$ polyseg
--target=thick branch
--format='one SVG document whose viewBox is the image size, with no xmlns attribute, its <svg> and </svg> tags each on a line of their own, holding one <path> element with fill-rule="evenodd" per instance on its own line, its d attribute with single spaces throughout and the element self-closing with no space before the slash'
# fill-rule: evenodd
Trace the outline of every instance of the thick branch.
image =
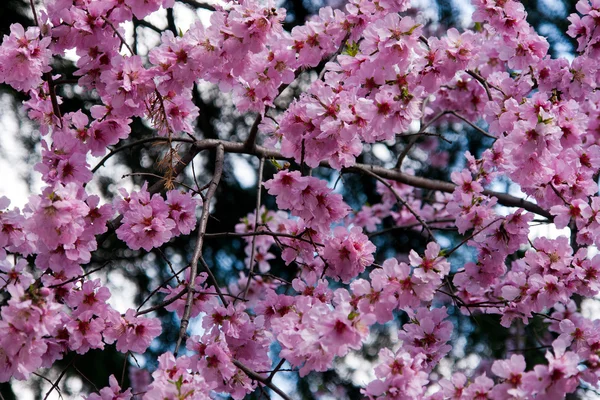
<svg viewBox="0 0 600 400">
<path fill-rule="evenodd" d="M 356 164 L 352 167 L 344 169 L 348 171 L 359 172 L 367 170 L 383 178 L 399 182 L 411 186 L 424 189 L 450 193 L 454 191 L 456 185 L 450 182 L 436 180 L 410 175 L 399 171 L 378 166 L 363 164 Z M 287 159 L 280 152 L 260 146 L 258 146 L 250 153 L 243 143 L 231 142 L 215 139 L 205 139 L 197 141 L 194 145 L 197 152 L 206 149 L 214 148 L 219 144 L 223 145 L 226 152 L 234 153 L 249 154 L 260 157 L 280 159 Z M 519 207 L 538 215 L 552 219 L 552 215 L 548 211 L 529 201 L 504 193 L 488 190 L 484 190 L 483 194 L 498 198 L 498 203 L 508 207 Z M 321 166 L 331 168 L 328 162 L 321 162 Z"/>
<path fill-rule="evenodd" d="M 180 174 L 187 165 L 203 150 L 214 149 L 221 145 L 225 152 L 252 155 L 259 157 L 279 159 L 287 159 L 279 151 L 256 145 L 253 149 L 249 150 L 245 143 L 228 141 L 216 139 L 203 139 L 195 142 L 174 168 L 174 176 Z M 414 187 L 429 190 L 452 193 L 457 185 L 453 183 L 410 175 L 394 169 L 389 169 L 379 166 L 364 164 L 355 164 L 354 166 L 346 168 L 342 171 L 357 172 L 369 171 L 383 178 L 399 182 Z M 553 216 L 546 210 L 531 202 L 508 194 L 484 189 L 483 194 L 497 198 L 499 204 L 509 207 L 518 207 L 551 220 Z M 163 182 L 158 182 L 149 188 L 149 193 L 156 193 L 163 189 Z M 109 227 L 114 230 L 121 224 L 122 215 L 109 222 Z M 322 167 L 331 168 L 328 162 L 324 161 L 320 163 Z M 101 237 L 99 243 L 103 242 Z"/>
</svg>

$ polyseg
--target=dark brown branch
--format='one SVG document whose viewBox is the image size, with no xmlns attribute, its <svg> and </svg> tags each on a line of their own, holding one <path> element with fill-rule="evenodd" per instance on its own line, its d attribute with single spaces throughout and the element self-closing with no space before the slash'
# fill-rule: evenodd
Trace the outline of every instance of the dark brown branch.
<svg viewBox="0 0 600 400">
<path fill-rule="evenodd" d="M 162 35 L 163 29 L 157 27 L 149 22 L 142 19 L 143 20 L 141 20 L 134 18 L 135 23 L 139 26 L 144 27 L 151 29 L 156 32 Z"/>
<path fill-rule="evenodd" d="M 283 160 L 287 159 L 278 151 L 257 145 L 252 151 L 248 150 L 244 143 L 213 139 L 202 139 L 193 144 L 175 166 L 173 176 L 177 176 L 201 151 L 213 149 L 222 146 L 225 152 L 252 155 L 265 158 Z M 429 190 L 451 193 L 455 190 L 456 185 L 450 182 L 430 179 L 407 174 L 395 169 L 389 169 L 379 166 L 364 164 L 355 164 L 353 167 L 343 168 L 342 172 L 358 172 L 369 171 L 385 179 L 391 180 L 414 187 Z M 551 221 L 553 217 L 549 212 L 536 204 L 508 194 L 484 189 L 483 194 L 487 196 L 496 197 L 499 204 L 509 207 L 518 207 L 546 218 Z M 108 223 L 109 227 L 114 230 L 120 225 L 123 216 L 119 216 Z M 163 184 L 159 182 L 149 188 L 149 193 L 157 193 L 163 189 Z M 324 160 L 320 165 L 327 168 L 333 168 Z M 99 243 L 103 242 L 101 236 Z"/>
</svg>

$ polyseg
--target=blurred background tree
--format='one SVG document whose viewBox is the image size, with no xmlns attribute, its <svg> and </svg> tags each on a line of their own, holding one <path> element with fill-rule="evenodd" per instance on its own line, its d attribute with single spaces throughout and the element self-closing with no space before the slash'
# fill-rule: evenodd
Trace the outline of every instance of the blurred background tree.
<svg viewBox="0 0 600 400">
<path fill-rule="evenodd" d="M 69 354 L 51 370 L 32 378 L 29 382 L 0 384 L 0 396 L 5 400 L 24 398 L 26 392 L 32 393 L 35 399 L 43 399 L 52 382 L 65 371 L 59 386 L 64 399 L 107 385 L 109 374 L 121 375 L 128 386 L 127 367 L 139 364 L 152 370 L 157 356 L 172 347 L 177 337 L 179 323 L 173 314 L 162 310 L 156 315 L 163 320 L 163 334 L 154 342 L 144 359 L 127 358 L 109 345 L 105 351 L 93 351 L 83 355 Z M 193 250 L 193 238 L 181 237 L 150 253 L 130 250 L 113 235 L 103 239 L 93 261 L 84 268 L 89 271 L 111 262 L 95 275 L 111 283 L 114 301 L 138 305 L 152 292 L 186 264 Z M 497 316 L 463 315 L 457 308 L 450 306 L 449 314 L 455 326 L 454 349 L 438 368 L 439 375 L 447 375 L 451 371 L 464 370 L 468 376 L 489 368 L 485 357 L 507 358 L 507 341 L 520 338 L 520 348 L 533 348 L 524 354 L 529 362 L 543 360 L 545 350 L 537 348 L 536 338 L 544 325 L 541 319 L 527 328 L 497 329 Z M 411 148 L 410 139 L 401 139 L 394 143 L 367 146 L 357 161 L 391 167 L 396 162 L 391 156 L 410 146 L 404 162 L 414 174 L 447 181 L 452 170 L 464 165 L 464 151 L 479 155 L 491 142 L 469 131 L 469 127 L 447 124 L 438 131 L 452 142 L 439 141 L 439 146 L 421 138 Z M 363 350 L 338 360 L 335 369 L 325 373 L 312 373 L 304 379 L 298 379 L 296 374 L 281 373 L 282 378 L 299 399 L 357 399 L 379 349 L 394 341 L 395 333 L 408 318 L 400 312 L 395 321 L 377 328 Z M 231 232 L 244 216 L 255 211 L 258 161 L 253 157 L 231 154 L 226 159 L 224 178 L 219 186 L 207 232 Z M 0 121 L 16 127 L 13 131 L 16 142 L 0 141 L 0 158 L 8 157 L 17 143 L 23 156 L 14 170 L 33 192 L 38 184 L 32 167 L 39 159 L 40 135 L 22 110 L 23 94 L 0 84 Z M 193 100 L 201 111 L 196 126 L 196 137 L 244 140 L 255 116 L 238 114 L 229 99 L 213 86 L 202 83 L 194 87 Z M 139 185 L 148 177 L 128 173 L 160 173 L 157 162 L 165 148 L 159 146 L 134 146 L 117 154 L 96 172 L 90 191 L 100 194 L 107 202 L 118 196 L 117 187 Z M 206 20 L 212 6 L 193 0 L 178 0 L 173 10 L 159 12 L 143 21 L 134 21 L 128 38 L 134 51 L 142 56 L 159 41 L 161 31 L 170 30 L 176 34 L 190 24 L 190 14 Z M 540 34 L 547 37 L 552 57 L 574 54 L 574 41 L 565 34 L 568 26 L 567 16 L 575 11 L 576 0 L 523 0 L 529 21 Z M 473 7 L 464 0 L 416 0 L 414 15 L 431 30 L 428 34 L 441 35 L 450 27 L 464 28 L 471 25 L 470 17 Z M 244 241 L 234 238 L 211 238 L 205 245 L 204 257 L 223 287 L 233 282 L 245 268 Z M 53 72 L 62 83 L 56 90 L 63 100 L 61 110 L 68 112 L 83 108 L 87 110 L 99 101 L 97 95 L 80 90 L 73 78 L 74 62 L 54 59 Z M 426 243 L 425 237 L 415 230 L 394 230 L 371 238 L 378 247 L 377 264 L 392 255 L 407 256 L 409 249 L 422 250 Z M 381 199 L 372 178 L 346 173 L 337 186 L 347 203 L 357 212 L 364 205 L 375 204 Z M 317 12 L 322 6 L 344 7 L 344 0 L 285 0 L 277 4 L 287 10 L 285 29 L 290 30 Z M 0 33 L 7 34 L 11 24 L 33 25 L 29 0 L 4 0 L 0 6 Z M 279 99 L 278 106 L 284 107 L 316 78 L 322 64 L 313 70 L 304 71 Z M 120 147 L 154 134 L 141 118 L 133 121 L 131 136 L 116 147 Z M 194 171 L 202 186 L 211 174 L 214 159 L 196 157 Z M 286 279 L 293 279 L 295 271 L 280 262 L 271 262 L 271 274 Z M 449 247 L 461 240 L 452 230 L 441 230 L 437 234 Z M 313 173 L 334 182 L 340 177 L 327 170 L 316 169 Z M 269 179 L 277 169 L 267 162 L 264 180 Z M 263 195 L 266 208 L 275 209 L 274 199 Z M 474 257 L 462 247 L 461 257 L 465 263 Z M 194 185 L 193 171 L 187 170 L 185 178 L 190 185 Z M 582 389 L 572 398 L 589 398 L 590 393 Z M 447 157 L 442 164 L 432 162 L 433 156 Z M 392 219 L 384 221 L 384 228 L 392 228 Z M 453 269 L 459 267 L 455 258 Z M 90 160 L 94 166 L 100 160 Z"/>
</svg>

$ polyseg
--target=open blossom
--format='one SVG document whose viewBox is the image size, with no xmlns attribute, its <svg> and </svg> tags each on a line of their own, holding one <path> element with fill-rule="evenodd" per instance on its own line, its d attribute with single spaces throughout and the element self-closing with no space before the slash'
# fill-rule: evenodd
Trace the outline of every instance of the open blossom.
<svg viewBox="0 0 600 400">
<path fill-rule="evenodd" d="M 412 354 L 424 354 L 426 357 L 425 361 L 426 369 L 430 370 L 452 347 L 445 343 L 450 339 L 453 327 L 451 321 L 443 321 L 447 314 L 445 308 L 435 309 L 430 309 L 422 307 L 413 312 L 408 313 L 414 322 L 405 325 L 402 332 L 400 332 L 398 337 L 404 341 L 404 348 Z"/>
<path fill-rule="evenodd" d="M 51 52 L 47 49 L 52 39 L 48 36 L 40 38 L 40 29 L 35 27 L 30 27 L 25 30 L 21 24 L 14 24 L 10 26 L 11 33 L 9 37 L 5 35 L 0 50 L 0 82 L 4 82 L 21 91 L 28 91 L 42 84 L 42 74 L 50 71 L 50 65 L 49 67 Z"/>
<path fill-rule="evenodd" d="M 374 259 L 373 254 L 375 247 L 362 232 L 361 227 L 352 227 L 349 232 L 345 227 L 336 227 L 334 230 L 334 237 L 326 241 L 324 253 L 324 257 L 328 263 L 329 268 L 326 272 L 327 275 L 343 281 L 348 282 L 351 278 L 356 276 L 364 270 L 366 266 L 370 265 Z"/>
<path fill-rule="evenodd" d="M 99 390 L 98 394 L 94 393 L 87 397 L 87 400 L 130 400 L 132 397 L 131 388 L 129 388 L 125 391 L 122 391 L 114 375 L 109 376 L 109 387 L 105 387 Z"/>
<path fill-rule="evenodd" d="M 172 353 L 167 352 L 158 357 L 159 365 L 156 371 L 152 375 L 153 381 L 146 392 L 143 397 L 144 400 L 162 400 L 171 398 L 175 399 L 184 395 L 191 400 L 211 400 L 209 393 L 212 388 L 209 386 L 201 375 L 190 373 L 190 358 L 186 356 L 175 359 Z"/>
<path fill-rule="evenodd" d="M 120 319 L 111 321 L 112 325 L 103 336 L 110 342 L 116 340 L 116 349 L 123 353 L 130 352 L 143 353 L 148 347 L 151 341 L 159 335 L 162 331 L 160 321 L 153 318 L 136 317 L 136 311 L 130 308 Z"/>
<path fill-rule="evenodd" d="M 195 209 L 198 203 L 189 193 L 182 193 L 175 190 L 167 192 L 166 202 L 158 193 L 152 196 L 147 192 L 146 185 L 139 192 L 135 192 L 128 196 L 123 192 L 126 197 L 115 202 L 117 210 L 123 213 L 123 223 L 116 231 L 118 237 L 135 250 L 142 248 L 148 251 L 167 242 L 173 237 L 182 234 L 189 234 L 196 225 Z"/>
<path fill-rule="evenodd" d="M 348 206 L 344 203 L 341 195 L 334 193 L 329 189 L 324 181 L 314 177 L 304 177 L 297 171 L 291 172 L 283 170 L 277 173 L 273 179 L 264 183 L 270 194 L 277 196 L 277 203 L 280 208 L 290 209 L 294 215 L 303 218 L 307 226 L 313 227 L 318 230 L 328 230 L 332 222 L 338 221 L 347 215 L 349 211 Z"/>
<path fill-rule="evenodd" d="M 84 354 L 91 349 L 104 349 L 104 343 L 102 340 L 102 333 L 104 330 L 106 325 L 103 319 L 95 317 L 92 312 L 86 312 L 70 322 L 66 327 L 69 334 L 69 348 L 80 354 Z"/>
<path fill-rule="evenodd" d="M 149 14 L 158 10 L 162 6 L 166 8 L 172 7 L 174 3 L 174 0 L 125 0 L 125 4 L 129 7 L 137 19 L 142 19 Z"/>
<path fill-rule="evenodd" d="M 555 226 L 559 229 L 566 227 L 573 218 L 579 228 L 583 227 L 592 214 L 591 210 L 588 204 L 582 200 L 578 199 L 574 199 L 569 205 L 562 205 L 554 206 L 549 210 L 555 216 L 554 219 Z"/>
<path fill-rule="evenodd" d="M 522 355 L 512 355 L 509 360 L 496 360 L 492 366 L 492 372 L 505 381 L 501 384 L 494 387 L 493 392 L 495 396 L 504 396 L 509 399 L 511 395 L 516 390 L 522 390 L 523 378 L 526 366 L 525 359 Z"/>
<path fill-rule="evenodd" d="M 438 281 L 450 272 L 450 265 L 441 254 L 439 244 L 431 241 L 427 246 L 424 256 L 420 257 L 413 249 L 408 256 L 412 266 L 416 267 L 415 270 L 414 275 L 425 282 L 428 282 L 432 280 Z"/>
<path fill-rule="evenodd" d="M 424 395 L 424 391 L 428 382 L 428 375 L 424 368 L 424 356 L 421 354 L 414 356 L 401 350 L 394 354 L 391 350 L 384 348 L 379 353 L 380 364 L 375 368 L 375 372 L 377 379 L 369 383 L 363 393 L 367 395 L 369 399 L 390 399 L 419 398 Z"/>
<path fill-rule="evenodd" d="M 175 222 L 168 217 L 168 209 L 161 197 L 154 195 L 155 200 L 146 205 L 135 205 L 124 215 L 123 224 L 117 231 L 117 236 L 128 244 L 130 248 L 135 250 L 142 248 L 149 252 L 153 247 L 158 247 L 170 240 L 172 236 L 171 232 L 176 226 Z"/>
<path fill-rule="evenodd" d="M 201 201 L 194 199 L 189 192 L 181 192 L 174 190 L 172 190 L 167 193 L 166 205 L 167 203 L 169 210 L 169 218 L 175 222 L 175 227 L 173 230 L 174 235 L 187 235 L 196 227 L 196 207 L 201 205 Z"/>
<path fill-rule="evenodd" d="M 115 57 L 112 61 L 112 69 L 104 71 L 101 75 L 101 80 L 106 86 L 102 92 L 103 98 L 107 104 L 111 106 L 111 112 L 116 116 L 142 116 L 145 110 L 145 102 L 146 98 L 154 89 L 154 85 L 152 81 L 151 73 L 143 67 L 141 58 L 135 55 L 130 57 Z"/>
</svg>

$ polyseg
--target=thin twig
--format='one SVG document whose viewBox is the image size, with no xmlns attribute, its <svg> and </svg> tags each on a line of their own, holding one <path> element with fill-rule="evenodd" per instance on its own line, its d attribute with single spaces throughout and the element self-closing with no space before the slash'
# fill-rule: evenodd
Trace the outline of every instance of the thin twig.
<svg viewBox="0 0 600 400">
<path fill-rule="evenodd" d="M 456 246 L 446 253 L 445 256 L 447 258 L 452 254 L 459 248 L 477 235 L 484 231 L 489 227 L 495 223 L 504 219 L 505 218 L 501 217 L 494 220 L 483 227 L 479 230 L 474 232 L 470 235 L 464 239 Z"/>
<path fill-rule="evenodd" d="M 266 378 L 257 373 L 240 362 L 236 359 L 232 360 L 233 364 L 245 373 L 251 379 L 262 383 L 280 396 L 285 400 L 293 400 L 288 395 Z"/>
<path fill-rule="evenodd" d="M 110 260 L 108 261 L 107 261 L 102 265 L 82 275 L 75 277 L 63 282 L 56 284 L 48 286 L 48 288 L 55 288 L 60 287 L 66 284 L 74 282 L 84 278 L 102 269 L 111 263 L 114 260 Z"/>
<path fill-rule="evenodd" d="M 50 379 L 38 373 L 34 372 L 32 374 L 44 380 L 52 385 L 54 384 Z M 60 388 L 56 387 L 57 390 L 60 398 L 63 399 L 62 393 L 60 389 Z M 3 398 L 0 392 L 0 399 L 4 399 Z"/>
<path fill-rule="evenodd" d="M 485 136 L 491 138 L 495 140 L 497 140 L 498 139 L 470 121 L 465 117 L 455 111 L 450 111 L 447 113 L 451 114 L 460 119 Z"/>
<path fill-rule="evenodd" d="M 95 173 L 100 167 L 104 166 L 105 162 L 113 156 L 118 153 L 124 150 L 129 149 L 136 146 L 151 142 L 168 142 L 170 138 L 162 137 L 152 137 L 138 140 L 134 142 L 124 145 L 109 152 L 106 156 L 101 159 L 98 163 L 90 172 Z M 194 140 L 190 139 L 182 138 L 172 138 L 171 141 L 181 142 L 194 143 Z"/>
<path fill-rule="evenodd" d="M 137 311 L 139 311 L 143 305 L 147 303 L 161 288 L 165 287 L 168 282 L 175 278 L 189 267 L 189 265 L 184 267 L 177 272 L 175 273 L 165 280 L 146 297 L 139 306 L 138 305 Z M 179 283 L 179 279 L 177 279 L 178 281 Z"/>
<path fill-rule="evenodd" d="M 76 358 L 75 356 L 67 365 L 62 371 L 57 379 L 52 385 L 52 386 L 46 394 L 43 400 L 47 400 L 49 396 L 54 389 L 58 389 L 56 390 L 59 391 L 58 386 L 59 383 L 65 375 L 70 366 L 72 365 Z"/>
<path fill-rule="evenodd" d="M 102 17 L 105 22 L 112 28 L 114 32 L 120 40 L 122 44 L 126 47 L 132 56 L 136 54 L 134 52 L 132 49 L 126 41 L 124 37 L 122 35 L 114 25 L 114 24 L 105 17 Z"/>
<path fill-rule="evenodd" d="M 413 137 L 409 143 L 405 147 L 399 156 L 396 165 L 396 169 L 400 170 L 402 164 L 404 159 L 408 154 L 413 145 L 416 143 L 417 137 Z M 437 114 L 431 119 L 427 123 L 423 124 L 419 130 L 415 135 L 419 135 L 424 134 L 425 130 L 442 117 L 448 113 L 448 111 L 442 111 Z M 410 136 L 408 135 L 400 135 L 403 136 Z"/>
<path fill-rule="evenodd" d="M 178 274 L 175 274 L 175 271 L 171 262 L 160 248 L 156 248 L 157 252 L 160 254 L 163 259 L 168 265 L 171 272 L 175 277 L 179 285 L 181 282 L 178 276 Z"/>
<path fill-rule="evenodd" d="M 143 310 L 139 311 L 136 312 L 136 317 L 140 315 L 146 314 L 157 310 L 167 306 L 173 303 L 184 296 L 188 291 L 188 287 L 185 287 L 177 294 L 171 298 L 162 302 L 161 303 Z"/>
<path fill-rule="evenodd" d="M 135 172 L 133 173 L 123 174 L 122 178 L 134 176 L 147 176 L 159 179 L 159 182 L 164 180 L 166 186 L 167 180 L 168 179 L 163 176 L 157 174 L 145 172 Z M 177 184 L 187 189 L 195 194 L 197 194 L 203 197 L 201 193 L 192 187 L 185 183 L 178 181 L 171 180 L 171 183 Z"/>
<path fill-rule="evenodd" d="M 465 72 L 474 78 L 483 85 L 486 90 L 487 93 L 488 91 L 488 96 L 489 100 L 493 100 L 492 99 L 489 92 L 489 88 L 492 88 L 498 91 L 503 95 L 506 96 L 506 95 L 502 89 L 494 85 L 489 83 L 489 82 L 475 71 L 471 70 L 466 70 Z"/>
<path fill-rule="evenodd" d="M 267 231 L 256 231 L 254 232 L 239 233 L 237 232 L 229 232 L 209 233 L 205 234 L 205 239 L 211 238 L 232 237 L 244 237 L 265 236 L 280 237 L 293 239 L 308 243 L 314 243 L 310 240 L 306 239 L 302 237 L 306 232 L 306 231 L 298 235 L 290 234 L 286 233 L 282 233 Z M 325 246 L 321 243 L 316 243 L 317 246 L 321 247 Z"/>
<path fill-rule="evenodd" d="M 366 170 L 361 170 L 365 173 L 371 176 L 379 181 L 390 190 L 395 197 L 398 203 L 406 208 L 412 214 L 428 233 L 430 239 L 437 242 L 433 233 L 426 222 L 420 216 L 396 191 L 387 181 L 376 174 L 370 171 Z"/>
<path fill-rule="evenodd" d="M 464 71 L 477 80 L 483 87 L 486 92 L 489 101 L 493 101 L 493 99 L 489 89 L 489 85 L 487 81 L 480 76 L 474 72 L 469 70 Z"/>
<path fill-rule="evenodd" d="M 326 72 L 326 66 L 328 62 L 332 62 L 335 61 L 336 57 L 342 52 L 352 32 L 348 31 L 342 40 L 337 50 L 332 54 L 327 62 L 323 67 L 318 76 L 317 80 L 322 80 Z"/>
<path fill-rule="evenodd" d="M 256 207 L 255 211 L 254 232 L 258 229 L 259 214 L 260 210 L 261 202 L 262 185 L 264 166 L 265 158 L 261 157 L 259 164 L 258 172 L 257 193 Z M 257 236 L 255 235 L 252 239 L 251 249 L 251 253 L 248 267 L 249 271 L 248 277 L 244 293 L 242 297 L 246 299 L 249 289 L 251 283 L 252 275 L 254 271 L 254 262 Z"/>
<path fill-rule="evenodd" d="M 419 222 L 411 224 L 392 227 L 369 233 L 367 235 L 369 238 L 377 236 L 388 233 L 393 231 L 398 230 L 410 229 L 421 225 Z M 432 230 L 441 230 L 447 228 L 441 228 L 431 227 L 432 224 L 452 223 L 456 220 L 453 218 L 446 218 L 448 219 L 443 219 L 426 221 Z"/>
<path fill-rule="evenodd" d="M 199 259 L 199 260 L 202 266 L 207 273 L 214 287 L 224 306 L 227 307 L 228 303 L 226 299 L 225 300 L 225 296 L 222 292 L 215 277 L 210 268 L 202 256 Z"/>
<path fill-rule="evenodd" d="M 202 209 L 202 214 L 199 221 L 197 230 L 198 236 L 190 265 L 190 270 L 188 284 L 188 290 L 186 302 L 174 354 L 176 356 L 181 345 L 182 340 L 186 333 L 189 322 L 194 295 L 193 290 L 194 283 L 197 273 L 198 262 L 201 257 L 207 223 L 208 223 L 210 203 L 216 191 L 218 185 L 220 181 L 223 170 L 224 158 L 224 147 L 220 145 L 216 148 L 215 171 L 206 195 L 206 201 L 203 202 Z"/>
<path fill-rule="evenodd" d="M 454 143 L 450 140 L 446 138 L 441 134 L 437 133 L 425 132 L 417 132 L 419 133 L 409 134 L 401 134 L 395 135 L 402 138 L 417 138 L 420 136 L 428 136 L 437 137 L 446 142 L 450 144 Z"/>
</svg>

